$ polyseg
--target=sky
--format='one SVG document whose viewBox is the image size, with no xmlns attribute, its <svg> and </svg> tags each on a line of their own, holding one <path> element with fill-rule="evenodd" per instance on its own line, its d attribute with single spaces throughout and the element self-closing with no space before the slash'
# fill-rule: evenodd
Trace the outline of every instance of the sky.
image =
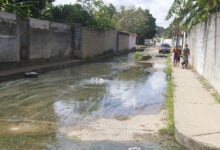
<svg viewBox="0 0 220 150">
<path fill-rule="evenodd" d="M 150 10 L 150 12 L 156 20 L 156 24 L 159 26 L 166 27 L 164 28 L 168 27 L 171 21 L 170 20 L 168 21 L 165 20 L 165 17 L 171 5 L 174 0 L 103 0 L 105 4 L 107 4 L 112 3 L 116 8 L 120 8 L 121 5 L 123 5 L 126 7 L 134 6 L 137 7 L 141 7 L 142 9 L 146 9 Z M 77 1 L 75 0 L 55 0 L 54 4 L 56 5 L 63 4 L 69 4 L 71 3 L 73 4 Z"/>
</svg>

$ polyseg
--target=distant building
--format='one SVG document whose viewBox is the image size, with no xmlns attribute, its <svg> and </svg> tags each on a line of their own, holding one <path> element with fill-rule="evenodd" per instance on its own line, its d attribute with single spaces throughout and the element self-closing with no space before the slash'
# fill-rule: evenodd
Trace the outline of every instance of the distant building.
<svg viewBox="0 0 220 150">
<path fill-rule="evenodd" d="M 144 39 L 144 45 L 153 45 L 154 44 L 154 40 L 152 39 Z"/>
<path fill-rule="evenodd" d="M 156 46 L 160 46 L 161 44 L 166 43 L 172 46 L 173 46 L 173 40 L 171 39 L 157 38 L 156 41 Z"/>
</svg>

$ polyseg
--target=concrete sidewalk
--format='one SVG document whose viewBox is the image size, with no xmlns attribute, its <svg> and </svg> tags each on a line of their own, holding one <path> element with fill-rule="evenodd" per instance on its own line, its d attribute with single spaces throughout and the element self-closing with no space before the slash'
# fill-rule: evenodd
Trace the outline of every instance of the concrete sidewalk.
<svg viewBox="0 0 220 150">
<path fill-rule="evenodd" d="M 174 114 L 176 131 L 175 136 L 176 140 L 181 144 L 190 149 L 197 150 L 204 150 L 209 149 L 216 150 L 220 150 L 220 104 L 216 103 L 212 95 L 208 92 L 198 80 L 195 74 L 190 70 L 178 68 L 173 67 L 173 74 L 175 87 L 174 94 Z"/>
</svg>

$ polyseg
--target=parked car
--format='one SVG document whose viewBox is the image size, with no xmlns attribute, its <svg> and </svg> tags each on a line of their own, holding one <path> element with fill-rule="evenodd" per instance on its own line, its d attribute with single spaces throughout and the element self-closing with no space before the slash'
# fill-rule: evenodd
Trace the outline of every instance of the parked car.
<svg viewBox="0 0 220 150">
<path fill-rule="evenodd" d="M 171 46 L 168 44 L 161 44 L 159 48 L 159 53 L 170 53 L 171 51 Z"/>
</svg>

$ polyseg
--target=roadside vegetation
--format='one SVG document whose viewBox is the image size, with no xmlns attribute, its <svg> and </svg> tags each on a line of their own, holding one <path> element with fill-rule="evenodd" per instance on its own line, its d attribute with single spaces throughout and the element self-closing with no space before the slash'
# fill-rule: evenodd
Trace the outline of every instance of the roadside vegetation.
<svg viewBox="0 0 220 150">
<path fill-rule="evenodd" d="M 161 134 L 164 135 L 172 136 L 173 137 L 175 133 L 175 129 L 174 114 L 174 97 L 173 93 L 174 89 L 174 86 L 172 78 L 172 61 L 170 56 L 169 54 L 167 61 L 167 66 L 165 70 L 167 79 L 167 87 L 165 95 L 165 105 L 167 112 L 167 126 L 166 128 L 162 128 L 160 131 Z"/>
<path fill-rule="evenodd" d="M 215 14 L 217 18 L 217 12 L 220 12 L 220 0 L 173 0 L 173 2 L 166 16 L 166 20 L 173 20 L 169 27 L 170 28 L 167 28 L 168 33 L 171 33 L 173 37 L 177 37 L 177 40 L 181 38 L 182 34 L 182 32 L 186 32 L 188 31 L 199 23 L 207 21 L 209 17 L 213 14 Z"/>
<path fill-rule="evenodd" d="M 173 24 L 175 29 L 176 26 L 177 28 L 180 27 L 184 30 L 188 30 L 190 29 L 195 25 L 199 23 L 207 20 L 210 15 L 216 13 L 220 11 L 220 1 L 218 0 L 174 0 L 170 8 L 166 17 L 167 20 L 174 18 Z M 178 29 L 177 29 L 178 31 L 180 30 Z"/>
<path fill-rule="evenodd" d="M 200 76 L 198 78 L 200 82 L 207 91 L 210 91 L 215 100 L 219 105 L 220 103 L 220 96 L 218 92 L 213 88 L 207 80 Z"/>
<path fill-rule="evenodd" d="M 20 16 L 26 18 L 31 17 L 48 20 L 50 21 L 64 23 L 78 23 L 84 26 L 88 26 L 99 30 L 103 30 L 114 29 L 125 32 L 135 33 L 137 34 L 138 44 L 144 44 L 144 39 L 149 39 L 153 38 L 156 33 L 156 19 L 152 15 L 149 10 L 140 8 L 141 7 L 137 8 L 134 6 L 127 8 L 123 6 L 117 10 L 113 4 L 106 5 L 102 0 L 77 0 L 76 3 L 71 4 L 59 5 L 54 5 L 55 0 L 12 0 L 14 1 L 6 0 L 1 0 L 0 5 L 0 11 L 7 11 L 5 12 L 15 13 Z"/>
<path fill-rule="evenodd" d="M 141 61 L 142 60 L 143 52 L 135 52 L 134 57 L 135 60 L 137 61 Z"/>
</svg>

